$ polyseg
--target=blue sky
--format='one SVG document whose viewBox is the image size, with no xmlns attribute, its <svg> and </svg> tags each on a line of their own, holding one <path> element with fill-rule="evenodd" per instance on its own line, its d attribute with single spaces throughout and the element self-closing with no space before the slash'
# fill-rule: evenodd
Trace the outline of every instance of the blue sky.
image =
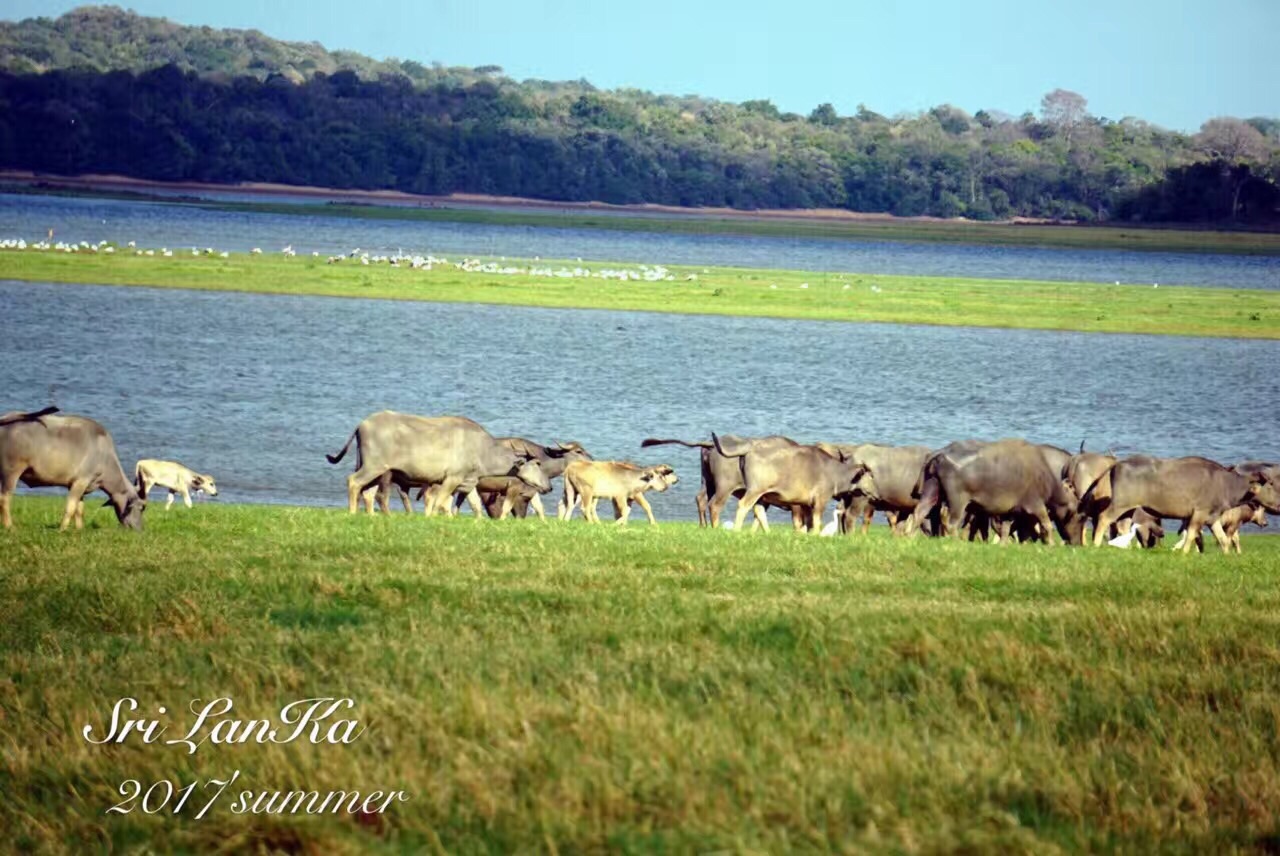
<svg viewBox="0 0 1280 856">
<path fill-rule="evenodd" d="M 1280 0 L 916 0 L 794 0 L 766 3 L 749 0 L 647 0 L 641 4 L 600 0 L 350 0 L 125 0 L 130 9 L 187 24 L 258 29 L 275 38 L 318 42 L 371 55 L 466 66 L 497 64 L 514 78 L 585 79 L 602 88 L 635 87 L 659 93 L 696 94 L 732 102 L 766 97 L 783 109 L 807 114 L 817 104 L 830 101 L 841 115 L 853 113 L 859 104 L 889 115 L 950 103 L 967 110 L 1038 111 L 1042 95 L 1060 86 L 1086 96 L 1091 114 L 1116 119 L 1132 115 L 1171 129 L 1194 131 L 1207 119 L 1220 115 L 1280 117 Z M 3 0 L 0 17 L 15 19 L 39 15 L 54 17 L 82 3 L 53 0 Z"/>
</svg>

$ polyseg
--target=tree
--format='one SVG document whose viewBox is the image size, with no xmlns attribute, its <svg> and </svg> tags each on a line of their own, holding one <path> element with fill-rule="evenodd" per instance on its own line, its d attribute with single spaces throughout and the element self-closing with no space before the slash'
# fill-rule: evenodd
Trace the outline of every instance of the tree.
<svg viewBox="0 0 1280 856">
<path fill-rule="evenodd" d="M 1263 134 L 1253 125 L 1232 117 L 1217 117 L 1204 123 L 1195 139 L 1196 145 L 1221 164 L 1223 180 L 1231 185 L 1230 218 L 1234 221 L 1239 219 L 1241 194 L 1248 183 L 1262 180 L 1249 169 L 1249 164 L 1263 162 L 1267 155 L 1269 147 Z"/>
<path fill-rule="evenodd" d="M 1042 119 L 1064 138 L 1068 148 L 1070 148 L 1074 132 L 1084 122 L 1088 115 L 1086 108 L 1087 100 L 1077 93 L 1059 88 L 1045 95 L 1041 102 L 1041 111 Z"/>
<path fill-rule="evenodd" d="M 1239 119 L 1230 117 L 1219 117 L 1205 121 L 1195 139 L 1196 146 L 1214 158 L 1233 164 L 1244 162 L 1254 162 L 1264 160 L 1269 151 L 1266 139 L 1256 127 Z"/>
<path fill-rule="evenodd" d="M 817 106 L 810 114 L 808 118 L 811 123 L 829 126 L 833 126 L 838 123 L 839 118 L 832 104 L 828 103 L 824 103 Z"/>
</svg>

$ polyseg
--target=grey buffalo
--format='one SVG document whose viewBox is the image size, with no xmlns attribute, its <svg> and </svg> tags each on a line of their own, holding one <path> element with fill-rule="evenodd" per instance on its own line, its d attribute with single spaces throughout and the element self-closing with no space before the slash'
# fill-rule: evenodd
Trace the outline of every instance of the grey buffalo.
<svg viewBox="0 0 1280 856">
<path fill-rule="evenodd" d="M 1041 447 L 1016 438 L 992 442 L 966 441 L 947 447 L 931 456 L 921 477 L 932 487 L 929 501 L 945 503 L 944 530 L 958 537 L 962 536 L 966 514 L 979 513 L 1000 520 L 1006 528 L 1001 533 L 1007 536 L 1009 524 L 1021 518 L 1038 524 L 1040 537 L 1053 544 L 1055 525 L 1068 543 L 1079 543 L 1081 526 L 1076 498 L 1050 466 Z M 923 495 L 915 516 L 920 517 L 926 499 Z"/>
<path fill-rule="evenodd" d="M 59 486 L 68 488 L 65 512 L 59 528 L 65 529 L 74 521 L 76 528 L 83 528 L 84 495 L 100 489 L 106 493 L 121 525 L 136 530 L 142 529 L 142 513 L 146 505 L 122 470 L 110 433 L 98 422 L 82 416 L 56 415 L 57 408 L 47 408 L 33 413 L 12 412 L 0 416 L 0 519 L 6 529 L 12 527 L 10 501 L 19 481 L 31 487 Z"/>
<path fill-rule="evenodd" d="M 545 492 L 528 484 L 516 476 L 490 476 L 478 481 L 477 490 L 487 514 L 497 520 L 510 514 L 523 519 L 531 508 L 539 518 L 545 520 L 545 512 L 540 496 Z M 519 437 L 504 437 L 497 440 L 519 456 L 538 463 L 549 484 L 562 475 L 568 463 L 579 460 L 589 461 L 593 459 L 580 444 L 574 441 L 547 446 Z M 449 510 L 452 514 L 465 498 L 465 492 L 458 491 L 454 495 Z M 402 491 L 402 501 L 407 502 L 407 498 Z"/>
<path fill-rule="evenodd" d="M 784 444 L 766 445 L 755 442 L 722 438 L 713 433 L 712 439 L 717 451 L 725 458 L 738 459 L 744 486 L 744 493 L 736 511 L 735 528 L 740 530 L 748 513 L 762 500 L 800 510 L 800 524 L 814 533 L 818 533 L 826 504 L 834 498 L 844 499 L 850 497 L 868 472 L 867 467 L 846 459 L 843 455 L 834 455 L 816 446 L 788 445 Z"/>
<path fill-rule="evenodd" d="M 904 524 L 915 509 L 919 498 L 915 491 L 922 469 L 932 450 L 924 446 L 892 446 L 868 443 L 852 445 L 831 445 L 821 443 L 816 444 L 830 453 L 842 453 L 848 460 L 866 467 L 870 473 L 862 484 L 872 486 L 872 492 L 857 489 L 846 503 L 841 523 L 842 531 L 851 533 L 861 519 L 863 534 L 867 531 L 874 512 L 879 511 L 885 514 L 893 531 L 900 532 L 899 522 Z"/>
<path fill-rule="evenodd" d="M 1096 535 L 1099 514 L 1110 504 L 1111 497 L 1109 483 L 1105 486 L 1088 493 L 1090 486 L 1094 485 L 1105 472 L 1116 463 L 1117 458 L 1111 455 L 1081 450 L 1078 454 L 1071 456 L 1064 473 L 1065 480 L 1081 502 L 1079 510 L 1084 520 L 1092 524 Z"/>
<path fill-rule="evenodd" d="M 429 486 L 426 513 L 432 515 L 437 504 L 448 501 L 456 490 L 464 490 L 477 517 L 484 513 L 477 491 L 478 481 L 484 477 L 514 475 L 538 491 L 548 492 L 550 484 L 538 463 L 514 452 L 473 420 L 458 416 L 426 417 L 381 410 L 361 421 L 338 454 L 326 456 L 330 463 L 339 463 L 354 441 L 357 445 L 357 470 L 347 478 L 349 513 L 356 514 L 358 497 L 365 488 L 376 482 Z"/>
<path fill-rule="evenodd" d="M 1134 509 L 1141 508 L 1158 517 L 1184 520 L 1187 533 L 1181 549 L 1187 553 L 1207 523 L 1223 551 L 1227 553 L 1232 545 L 1222 524 L 1223 514 L 1239 505 L 1257 504 L 1273 512 L 1280 512 L 1280 488 L 1269 481 L 1265 472 L 1243 474 L 1200 456 L 1166 459 L 1147 456 L 1135 456 L 1118 461 L 1089 488 L 1090 493 L 1099 489 L 1110 489 L 1111 503 L 1100 515 L 1094 538 L 1094 545 L 1101 545 L 1111 524 Z"/>
<path fill-rule="evenodd" d="M 746 491 L 739 458 L 723 455 L 711 441 L 688 441 L 677 439 L 646 438 L 640 444 L 642 448 L 671 444 L 700 449 L 701 463 L 701 486 L 695 498 L 700 526 L 718 527 L 724 506 L 732 496 L 741 501 Z M 800 445 L 792 439 L 777 435 L 759 438 L 745 438 L 723 434 L 719 439 L 736 447 L 743 443 L 749 443 L 764 453 L 777 448 L 796 447 Z M 798 520 L 797 513 L 789 507 L 764 500 L 757 505 L 767 507 L 785 507 L 793 512 L 793 521 Z M 757 524 L 767 526 L 763 508 L 756 508 L 754 512 Z"/>
</svg>

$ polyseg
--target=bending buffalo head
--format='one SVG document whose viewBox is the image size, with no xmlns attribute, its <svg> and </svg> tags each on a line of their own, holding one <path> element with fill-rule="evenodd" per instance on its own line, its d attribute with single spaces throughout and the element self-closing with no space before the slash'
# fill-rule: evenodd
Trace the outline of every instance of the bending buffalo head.
<svg viewBox="0 0 1280 856">
<path fill-rule="evenodd" d="M 110 498 L 102 505 L 112 507 L 115 512 L 119 522 L 124 527 L 138 531 L 142 531 L 143 527 L 142 515 L 147 503 L 135 493 L 131 495 L 119 497 L 120 503 L 115 499 Z"/>
</svg>

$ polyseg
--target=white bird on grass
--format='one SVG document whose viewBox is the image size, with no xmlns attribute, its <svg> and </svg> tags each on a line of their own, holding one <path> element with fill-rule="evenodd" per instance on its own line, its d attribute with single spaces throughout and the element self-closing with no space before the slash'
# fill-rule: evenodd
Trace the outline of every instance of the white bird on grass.
<svg viewBox="0 0 1280 856">
<path fill-rule="evenodd" d="M 1108 541 L 1108 545 L 1123 549 L 1128 549 L 1138 534 L 1138 526 L 1131 524 L 1128 531 Z"/>
<path fill-rule="evenodd" d="M 833 520 L 825 524 L 820 532 L 820 536 L 825 537 L 831 537 L 837 534 L 839 530 L 839 524 L 840 508 L 833 509 Z"/>
</svg>

